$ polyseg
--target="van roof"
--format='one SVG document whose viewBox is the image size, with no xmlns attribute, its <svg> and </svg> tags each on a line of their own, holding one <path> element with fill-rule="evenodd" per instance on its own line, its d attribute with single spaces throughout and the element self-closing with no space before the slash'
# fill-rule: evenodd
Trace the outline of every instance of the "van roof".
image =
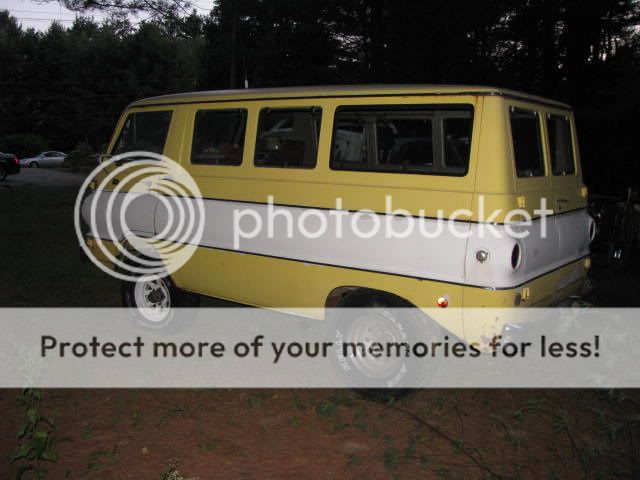
<svg viewBox="0 0 640 480">
<path fill-rule="evenodd" d="M 153 97 L 132 102 L 128 107 L 191 103 L 273 99 L 292 99 L 325 97 L 329 98 L 369 96 L 410 95 L 414 96 L 461 95 L 493 95 L 502 96 L 569 109 L 570 105 L 542 97 L 512 90 L 494 87 L 467 85 L 427 85 L 385 84 L 383 85 L 354 85 L 320 86 L 266 88 L 206 91 L 179 93 Z"/>
</svg>

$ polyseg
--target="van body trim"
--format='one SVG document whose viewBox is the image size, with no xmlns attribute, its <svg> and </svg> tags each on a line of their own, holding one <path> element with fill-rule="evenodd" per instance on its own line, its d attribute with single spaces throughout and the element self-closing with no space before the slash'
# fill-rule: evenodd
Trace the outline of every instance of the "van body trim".
<svg viewBox="0 0 640 480">
<path fill-rule="evenodd" d="M 336 209 L 332 207 L 327 207 L 304 205 L 296 204 L 278 203 L 274 202 L 272 205 L 275 207 L 296 208 L 313 209 L 321 211 L 329 211 Z M 200 199 L 205 200 L 225 202 L 245 203 L 251 205 L 270 205 L 266 202 L 212 197 L 206 197 L 204 196 Z M 479 224 L 490 224 L 499 226 L 504 225 L 510 225 L 506 222 L 483 222 L 478 220 L 441 218 L 444 221 L 450 221 L 462 223 Z M 586 206 L 559 212 L 547 216 L 549 218 L 577 212 L 588 209 Z M 412 215 L 405 215 L 417 219 L 434 220 L 439 220 L 439 217 Z M 394 215 L 393 213 L 383 212 L 367 209 L 367 212 L 385 216 L 390 215 Z M 355 213 L 360 210 L 343 208 L 340 210 L 349 213 Z M 189 196 L 179 196 L 182 198 L 196 199 L 199 197 Z M 532 217 L 533 221 L 540 219 L 539 215 L 538 217 Z M 171 195 L 161 194 L 164 196 L 178 197 L 175 195 Z"/>
<path fill-rule="evenodd" d="M 203 203 L 202 217 L 194 219 L 204 225 L 197 239 L 182 238 L 183 243 L 242 253 L 249 253 L 310 263 L 356 269 L 486 288 L 513 288 L 568 262 L 589 254 L 589 219 L 585 208 L 557 218 L 549 228 L 539 219 L 528 224 L 457 223 L 446 226 L 440 220 L 388 215 L 357 211 L 349 213 L 343 210 L 317 210 L 301 207 L 285 207 L 271 208 L 264 203 L 247 209 L 247 203 L 209 200 Z M 174 216 L 163 202 L 156 203 L 153 225 L 149 223 L 148 211 L 158 200 L 149 195 L 117 193 L 114 200 L 110 192 L 104 192 L 95 208 L 102 210 L 107 203 L 124 204 L 128 195 L 139 197 L 140 210 L 128 230 L 152 234 L 171 231 Z M 92 233 L 99 237 L 117 239 L 127 232 L 118 218 L 112 218 L 113 225 L 121 231 L 108 232 L 109 222 L 97 222 Z M 489 262 L 478 262 L 473 252 L 487 250 L 493 259 Z M 258 227 L 252 226 L 251 235 L 240 222 L 249 213 Z M 175 195 L 175 201 L 187 206 L 196 200 Z M 524 261 L 514 266 L 512 256 L 517 247 Z M 286 228 L 275 226 L 276 218 L 285 215 Z M 310 231 L 304 224 L 307 218 L 316 218 Z M 164 241 L 177 240 L 169 235 Z M 83 208 L 84 218 L 89 213 Z"/>
<path fill-rule="evenodd" d="M 301 100 L 308 100 L 310 101 L 326 99 L 379 98 L 389 98 L 398 97 L 402 98 L 411 97 L 448 97 L 471 96 L 498 96 L 509 99 L 568 111 L 572 110 L 570 106 L 562 103 L 557 103 L 551 100 L 547 100 L 518 95 L 514 93 L 508 93 L 497 91 L 478 91 L 444 92 L 406 93 L 387 93 L 336 95 L 317 95 L 274 97 L 260 97 L 194 100 L 178 100 L 170 102 L 147 103 L 141 104 L 132 103 L 126 108 L 143 108 L 165 106 L 220 103 L 233 103 L 274 101 Z"/>
<path fill-rule="evenodd" d="M 512 286 L 503 287 L 499 287 L 458 282 L 427 277 L 423 277 L 357 267 L 340 265 L 292 258 L 268 254 L 207 245 L 202 244 L 198 244 L 197 247 L 214 250 L 256 256 L 267 258 L 289 261 L 313 265 L 352 270 L 399 277 L 423 281 L 429 281 L 451 285 L 495 291 L 505 291 L 515 289 L 523 286 L 540 278 L 580 261 L 590 256 L 588 254 L 579 256 L 532 278 Z M 113 242 L 112 239 L 87 234 L 86 237 L 103 241 Z M 189 245 L 186 243 L 179 243 L 185 245 Z"/>
<path fill-rule="evenodd" d="M 332 267 L 378 274 L 389 275 L 423 281 L 430 281 L 438 283 L 443 283 L 451 285 L 495 291 L 504 291 L 518 288 L 547 275 L 566 267 L 567 266 L 580 261 L 590 255 L 582 255 L 559 266 L 553 268 L 530 279 L 512 286 L 500 287 L 473 284 L 440 279 L 403 274 L 363 268 L 311 261 L 254 252 L 237 250 L 221 247 L 202 245 L 197 245 L 203 248 L 263 257 L 302 263 L 313 265 Z"/>
</svg>

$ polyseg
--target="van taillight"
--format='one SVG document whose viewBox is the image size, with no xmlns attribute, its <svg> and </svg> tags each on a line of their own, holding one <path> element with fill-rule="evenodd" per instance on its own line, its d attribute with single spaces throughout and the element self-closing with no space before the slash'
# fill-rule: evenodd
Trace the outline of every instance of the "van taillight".
<svg viewBox="0 0 640 480">
<path fill-rule="evenodd" d="M 14 155 L 13 160 L 15 164 L 15 165 L 19 165 L 19 161 L 17 157 L 15 156 Z"/>
<path fill-rule="evenodd" d="M 521 258 L 521 252 L 520 247 L 518 243 L 516 243 L 513 248 L 511 255 L 511 265 L 514 271 L 515 270 L 516 270 L 520 264 Z"/>
</svg>

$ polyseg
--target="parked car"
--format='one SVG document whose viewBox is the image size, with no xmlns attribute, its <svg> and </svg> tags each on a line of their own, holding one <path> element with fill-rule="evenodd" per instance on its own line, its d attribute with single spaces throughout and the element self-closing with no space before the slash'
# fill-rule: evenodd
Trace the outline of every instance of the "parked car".
<svg viewBox="0 0 640 480">
<path fill-rule="evenodd" d="M 7 175 L 15 174 L 19 173 L 20 169 L 20 163 L 17 157 L 13 154 L 4 153 L 0 153 L 0 181 L 4 180 Z"/>
<path fill-rule="evenodd" d="M 66 155 L 65 153 L 57 151 L 46 151 L 48 152 L 43 152 L 36 156 L 22 159 L 20 162 L 21 166 L 25 167 L 34 168 L 40 167 L 61 166 L 64 162 Z"/>
</svg>

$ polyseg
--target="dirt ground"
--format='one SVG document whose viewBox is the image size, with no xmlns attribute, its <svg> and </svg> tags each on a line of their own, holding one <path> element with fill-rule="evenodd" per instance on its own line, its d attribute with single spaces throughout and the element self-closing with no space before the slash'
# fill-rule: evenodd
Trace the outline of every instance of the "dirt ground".
<svg viewBox="0 0 640 480">
<path fill-rule="evenodd" d="M 346 390 L 46 390 L 37 413 L 54 419 L 56 462 L 44 462 L 45 479 L 129 479 L 159 480 L 204 479 L 409 478 L 495 479 L 640 478 L 640 391 L 568 390 L 421 390 L 393 402 L 377 403 Z M 117 283 L 89 266 L 80 263 L 71 222 L 75 190 L 31 187 L 4 191 L 5 222 L 0 222 L 0 250 L 15 253 L 5 256 L 0 264 L 0 305 L 4 307 L 115 306 L 119 304 Z M 590 299 L 598 306 L 640 306 L 639 262 L 624 271 L 599 268 L 593 270 L 595 290 Z M 0 389 L 0 479 L 14 479 L 21 463 L 7 461 L 20 444 L 18 434 L 29 413 L 16 401 L 21 391 Z M 168 472 L 170 464 L 175 461 L 180 474 Z M 43 234 L 53 240 L 42 249 Z"/>
<path fill-rule="evenodd" d="M 635 392 L 577 391 L 470 391 L 419 391 L 391 404 L 373 403 L 350 391 L 304 390 L 142 390 L 47 390 L 42 408 L 56 420 L 58 462 L 47 465 L 47 479 L 159 479 L 168 478 L 205 479 L 356 478 L 534 478 L 638 478 L 639 469 L 637 453 L 639 395 Z M 14 448 L 22 414 L 14 401 L 18 392 L 4 392 L 0 397 L 2 419 L 1 451 L 9 452 Z M 181 476 L 163 476 L 173 458 Z M 13 478 L 15 467 L 0 466 L 0 478 Z"/>
</svg>

